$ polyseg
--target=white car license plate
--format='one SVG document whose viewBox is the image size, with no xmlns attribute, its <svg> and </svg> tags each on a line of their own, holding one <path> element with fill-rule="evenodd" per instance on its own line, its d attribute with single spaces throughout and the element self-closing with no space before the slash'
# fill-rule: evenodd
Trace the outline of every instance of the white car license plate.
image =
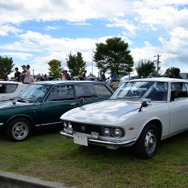
<svg viewBox="0 0 188 188">
<path fill-rule="evenodd" d="M 88 138 L 85 136 L 81 134 L 73 134 L 74 143 L 81 145 L 88 146 Z"/>
</svg>

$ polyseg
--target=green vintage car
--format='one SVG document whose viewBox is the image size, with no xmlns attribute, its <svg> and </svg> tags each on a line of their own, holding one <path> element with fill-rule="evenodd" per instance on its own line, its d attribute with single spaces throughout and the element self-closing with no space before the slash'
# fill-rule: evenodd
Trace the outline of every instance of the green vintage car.
<svg viewBox="0 0 188 188">
<path fill-rule="evenodd" d="M 33 131 L 40 127 L 52 126 L 56 127 L 57 125 L 61 126 L 62 122 L 61 123 L 60 117 L 63 113 L 80 105 L 85 104 L 96 102 L 110 98 L 113 92 L 109 86 L 102 82 L 92 81 L 43 81 L 30 84 L 15 100 L 3 102 L 0 102 L 0 129 L 5 133 L 7 138 L 12 141 L 22 141 L 27 139 Z"/>
</svg>

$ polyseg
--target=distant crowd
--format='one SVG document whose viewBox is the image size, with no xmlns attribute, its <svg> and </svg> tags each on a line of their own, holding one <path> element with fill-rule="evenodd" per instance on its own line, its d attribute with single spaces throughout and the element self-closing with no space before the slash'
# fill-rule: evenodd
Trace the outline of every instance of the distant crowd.
<svg viewBox="0 0 188 188">
<path fill-rule="evenodd" d="M 23 84 L 28 84 L 34 81 L 36 81 L 36 79 L 31 76 L 30 67 L 30 65 L 22 65 L 22 71 L 20 72 L 17 66 L 15 69 L 14 77 L 15 81 L 25 83 Z M 86 80 L 89 78 L 85 75 L 87 74 L 87 70 L 84 70 L 83 74 L 82 72 L 82 75 L 76 77 L 72 77 L 71 74 L 69 74 L 67 70 L 63 70 L 61 73 L 61 78 L 58 79 L 65 80 Z M 112 87 L 112 82 L 117 80 L 117 76 L 116 72 L 112 72 L 110 76 L 107 79 L 104 72 L 102 72 L 99 79 L 96 80 L 105 81 L 109 86 L 110 84 Z M 180 74 L 180 70 L 179 68 L 175 68 L 173 72 L 169 77 L 174 78 L 178 78 L 182 79 L 181 75 Z M 37 78 L 37 80 L 41 81 L 52 80 L 46 75 L 47 74 L 43 75 L 39 78 Z M 7 80 L 8 76 L 3 80 Z"/>
<path fill-rule="evenodd" d="M 67 70 L 63 70 L 62 72 L 62 76 L 61 79 L 64 80 L 72 80 L 75 78 L 73 77 L 69 74 Z M 87 78 L 86 73 L 87 75 L 87 70 L 84 70 L 83 74 L 82 75 L 77 77 L 77 80 L 86 80 Z"/>
<path fill-rule="evenodd" d="M 27 84 L 31 83 L 32 79 L 31 81 L 30 65 L 23 65 L 21 66 L 23 70 L 22 71 L 21 73 L 18 68 L 17 66 L 15 69 L 14 77 L 16 81 L 21 82 L 25 84 Z"/>
<path fill-rule="evenodd" d="M 36 77 L 33 78 L 31 75 L 30 69 L 30 65 L 23 65 L 21 66 L 23 70 L 20 72 L 17 66 L 15 69 L 14 76 L 15 81 L 25 83 L 23 84 L 28 84 L 34 81 L 35 81 Z M 63 70 L 61 73 L 61 78 L 58 79 L 65 80 L 73 80 L 74 78 L 69 74 L 67 70 Z M 86 80 L 87 78 L 86 73 L 87 75 L 87 70 L 84 70 L 83 74 L 82 75 L 77 77 L 77 80 Z M 43 81 L 51 80 L 46 74 L 42 76 L 36 80 Z"/>
</svg>

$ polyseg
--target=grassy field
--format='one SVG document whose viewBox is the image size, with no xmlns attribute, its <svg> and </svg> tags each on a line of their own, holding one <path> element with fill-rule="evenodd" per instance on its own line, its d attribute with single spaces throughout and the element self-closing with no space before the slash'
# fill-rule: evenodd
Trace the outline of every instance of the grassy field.
<svg viewBox="0 0 188 188">
<path fill-rule="evenodd" d="M 108 150 L 106 148 L 97 146 L 86 147 L 75 145 L 71 139 L 65 139 L 58 133 L 45 133 L 34 135 L 24 142 L 15 143 L 9 142 L 2 136 L 0 136 L 0 169 L 9 172 L 15 172 L 23 175 L 27 175 L 45 180 L 62 182 L 67 186 L 75 186 L 79 188 L 142 188 L 184 188 L 188 187 L 188 132 L 184 133 L 162 142 L 157 154 L 154 158 L 145 161 L 137 158 L 131 153 L 130 149 Z"/>
</svg>

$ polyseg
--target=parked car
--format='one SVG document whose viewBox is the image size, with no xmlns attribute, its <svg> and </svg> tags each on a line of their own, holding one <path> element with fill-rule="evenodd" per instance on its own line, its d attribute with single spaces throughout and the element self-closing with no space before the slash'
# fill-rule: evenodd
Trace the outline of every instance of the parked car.
<svg viewBox="0 0 188 188">
<path fill-rule="evenodd" d="M 62 124 L 60 117 L 63 113 L 67 111 L 80 105 L 80 103 L 84 98 L 85 104 L 96 102 L 110 98 L 113 92 L 108 86 L 104 84 L 99 82 L 87 81 L 43 81 L 32 83 L 18 96 L 16 100 L 12 101 L 0 102 L 0 126 L 6 134 L 7 138 L 13 141 L 21 141 L 27 139 L 31 132 L 36 128 L 48 126 L 61 126 Z"/>
<path fill-rule="evenodd" d="M 60 119 L 64 122 L 64 129 L 60 132 L 62 136 L 74 138 L 73 139 L 76 144 L 87 146 L 91 144 L 106 146 L 109 149 L 116 149 L 120 147 L 132 147 L 138 156 L 143 159 L 148 159 L 152 157 L 156 154 L 158 147 L 160 141 L 184 131 L 188 130 L 188 81 L 183 79 L 161 78 L 149 78 L 145 79 L 138 79 L 126 81 L 120 86 L 109 100 L 76 108 L 62 115 Z"/>
<path fill-rule="evenodd" d="M 19 95 L 22 90 L 28 86 L 27 84 L 23 84 L 18 82 L 8 81 L 0 81 L 0 101 L 3 101 L 13 99 Z"/>
</svg>

